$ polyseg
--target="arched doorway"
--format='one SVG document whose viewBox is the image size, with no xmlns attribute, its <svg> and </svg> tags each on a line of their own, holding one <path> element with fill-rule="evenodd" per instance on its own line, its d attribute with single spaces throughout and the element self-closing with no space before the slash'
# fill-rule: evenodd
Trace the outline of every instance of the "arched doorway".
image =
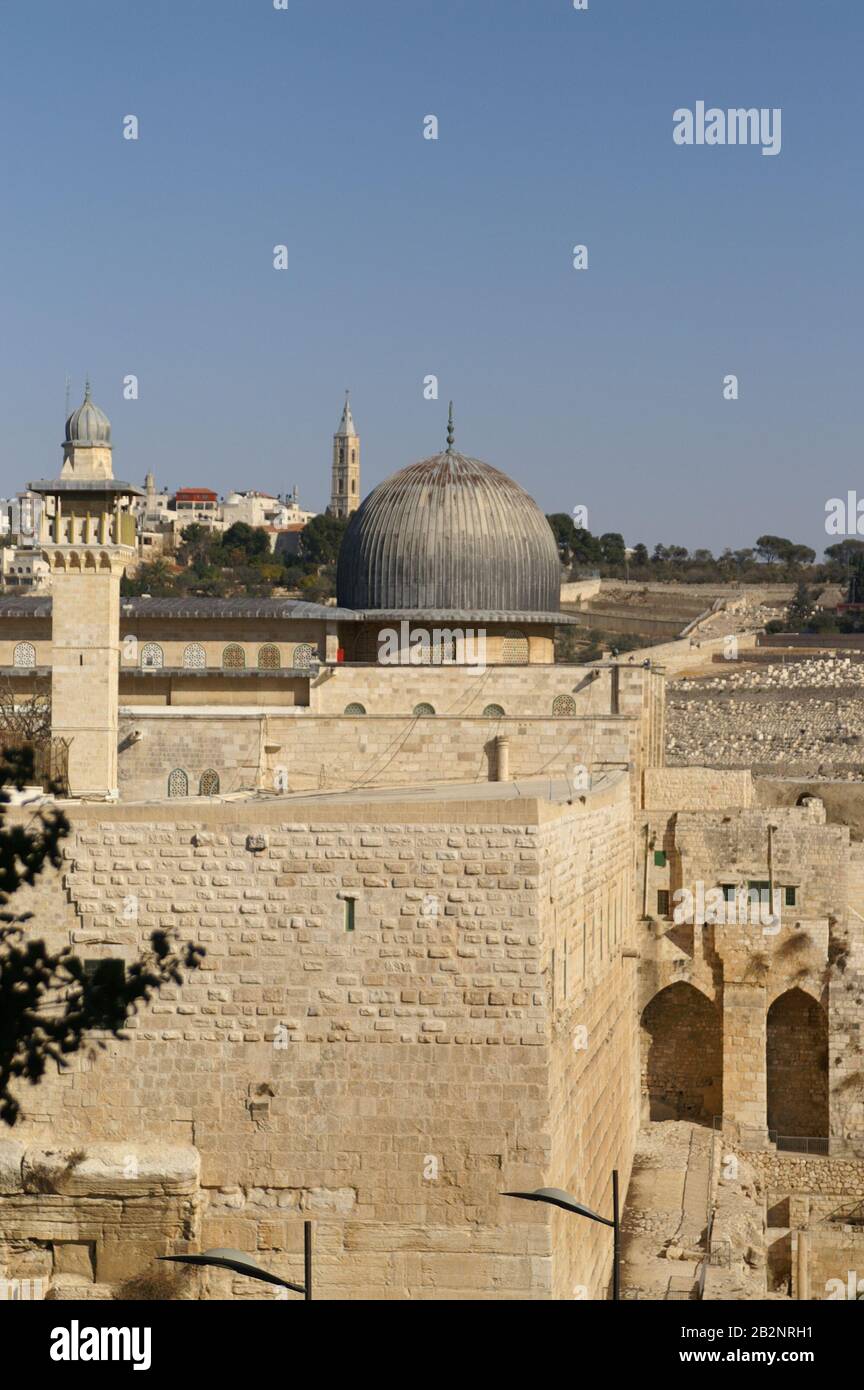
<svg viewBox="0 0 864 1390">
<path fill-rule="evenodd" d="M 651 1120 L 687 1120 L 707 1124 L 722 1113 L 722 1030 L 720 1012 L 702 992 L 686 982 L 678 982 L 663 989 L 649 1002 L 642 1014 L 641 1040 L 643 1097 Z"/>
<path fill-rule="evenodd" d="M 774 1000 L 768 1011 L 766 1033 L 767 1109 L 768 1128 L 783 1137 L 824 1137 L 828 1135 L 829 1113 L 828 1090 L 828 1022 L 826 1013 L 817 1000 L 798 988 L 792 988 Z"/>
</svg>

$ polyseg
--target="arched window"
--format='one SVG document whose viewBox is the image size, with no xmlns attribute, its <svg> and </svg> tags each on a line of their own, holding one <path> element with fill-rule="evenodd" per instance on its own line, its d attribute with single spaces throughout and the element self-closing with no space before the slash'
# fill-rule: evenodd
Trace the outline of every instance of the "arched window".
<svg viewBox="0 0 864 1390">
<path fill-rule="evenodd" d="M 507 664 L 528 664 L 529 654 L 528 639 L 523 633 L 517 630 L 511 630 L 504 633 L 502 656 L 502 663 Z"/>
<path fill-rule="evenodd" d="M 223 649 L 222 662 L 223 669 L 245 669 L 246 664 L 245 653 L 243 648 L 237 644 L 230 644 Z"/>
<path fill-rule="evenodd" d="M 483 718 L 503 718 L 505 714 L 504 708 L 497 704 L 490 704 L 485 707 L 483 711 Z"/>
<path fill-rule="evenodd" d="M 189 789 L 188 776 L 184 770 L 179 768 L 172 771 L 169 776 L 168 783 L 168 794 L 169 798 L 174 798 L 187 797 Z"/>
<path fill-rule="evenodd" d="M 432 645 L 432 664 L 441 665 L 456 664 L 458 657 L 457 639 L 454 632 L 450 630 L 435 630 Z"/>
<path fill-rule="evenodd" d="M 36 665 L 36 650 L 33 644 L 25 641 L 17 643 L 14 649 L 13 658 L 13 665 L 17 668 L 34 668 Z"/>
<path fill-rule="evenodd" d="M 435 709 L 430 703 L 420 703 L 414 707 L 413 713 L 414 717 L 431 717 L 435 715 Z"/>
<path fill-rule="evenodd" d="M 214 796 L 219 794 L 220 786 L 220 780 L 217 772 L 211 769 L 204 772 L 200 778 L 199 789 L 199 795 L 204 796 Z"/>
<path fill-rule="evenodd" d="M 206 655 L 204 647 L 198 643 L 190 643 L 185 647 L 183 655 L 183 667 L 187 669 L 201 669 L 206 667 Z"/>
<path fill-rule="evenodd" d="M 349 704 L 345 709 L 344 714 L 350 716 L 361 716 L 366 715 L 367 712 L 365 708 L 362 704 L 354 702 Z"/>
<path fill-rule="evenodd" d="M 281 664 L 281 660 L 279 648 L 276 645 L 268 644 L 260 648 L 258 654 L 258 668 L 264 670 L 276 670 L 280 668 Z"/>
<path fill-rule="evenodd" d="M 142 669 L 159 669 L 163 667 L 164 663 L 163 650 L 159 644 L 152 642 L 148 642 L 143 645 L 141 649 L 140 663 Z"/>
<path fill-rule="evenodd" d="M 309 669 L 311 666 L 316 654 L 314 648 L 309 644 L 300 644 L 294 648 L 292 661 L 295 669 Z"/>
<path fill-rule="evenodd" d="M 552 708 L 553 716 L 560 717 L 573 717 L 576 713 L 576 701 L 568 694 L 563 694 L 555 697 L 553 701 Z"/>
</svg>

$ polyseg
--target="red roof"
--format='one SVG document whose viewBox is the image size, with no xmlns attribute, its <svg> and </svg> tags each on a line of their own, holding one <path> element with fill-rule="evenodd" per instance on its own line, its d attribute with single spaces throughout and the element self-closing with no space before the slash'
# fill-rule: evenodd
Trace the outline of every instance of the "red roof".
<svg viewBox="0 0 864 1390">
<path fill-rule="evenodd" d="M 205 488 L 182 488 L 177 490 L 175 496 L 175 500 L 190 501 L 197 501 L 218 502 L 218 493 Z"/>
</svg>

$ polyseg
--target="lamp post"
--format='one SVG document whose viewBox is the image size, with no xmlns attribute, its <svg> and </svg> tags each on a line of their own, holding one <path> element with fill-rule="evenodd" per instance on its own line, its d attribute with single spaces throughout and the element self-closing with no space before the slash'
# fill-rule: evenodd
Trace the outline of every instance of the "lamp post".
<svg viewBox="0 0 864 1390">
<path fill-rule="evenodd" d="M 613 1215 L 611 1220 L 602 1216 L 577 1201 L 565 1191 L 557 1188 L 540 1188 L 530 1192 L 507 1192 L 500 1194 L 524 1200 L 542 1202 L 585 1217 L 601 1224 L 611 1227 L 613 1231 L 613 1301 L 620 1301 L 620 1232 L 618 1170 L 612 1172 L 612 1193 Z"/>
<path fill-rule="evenodd" d="M 296 1284 L 262 1268 L 252 1257 L 238 1250 L 225 1248 L 216 1248 L 205 1251 L 200 1254 L 170 1255 L 156 1257 L 160 1260 L 185 1264 L 229 1269 L 257 1280 L 279 1286 L 303 1294 L 305 1301 L 312 1301 L 312 1221 L 304 1221 L 304 1284 Z"/>
</svg>

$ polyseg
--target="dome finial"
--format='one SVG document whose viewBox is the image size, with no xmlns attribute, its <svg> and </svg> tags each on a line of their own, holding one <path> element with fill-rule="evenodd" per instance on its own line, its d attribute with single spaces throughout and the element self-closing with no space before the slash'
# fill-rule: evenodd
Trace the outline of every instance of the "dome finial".
<svg viewBox="0 0 864 1390">
<path fill-rule="evenodd" d="M 90 378 L 88 373 L 85 380 L 85 402 L 89 402 L 92 398 L 91 383 Z"/>
<path fill-rule="evenodd" d="M 455 434 L 454 427 L 453 402 L 451 401 L 449 405 L 449 412 L 447 438 L 447 452 L 452 454 Z"/>
</svg>

